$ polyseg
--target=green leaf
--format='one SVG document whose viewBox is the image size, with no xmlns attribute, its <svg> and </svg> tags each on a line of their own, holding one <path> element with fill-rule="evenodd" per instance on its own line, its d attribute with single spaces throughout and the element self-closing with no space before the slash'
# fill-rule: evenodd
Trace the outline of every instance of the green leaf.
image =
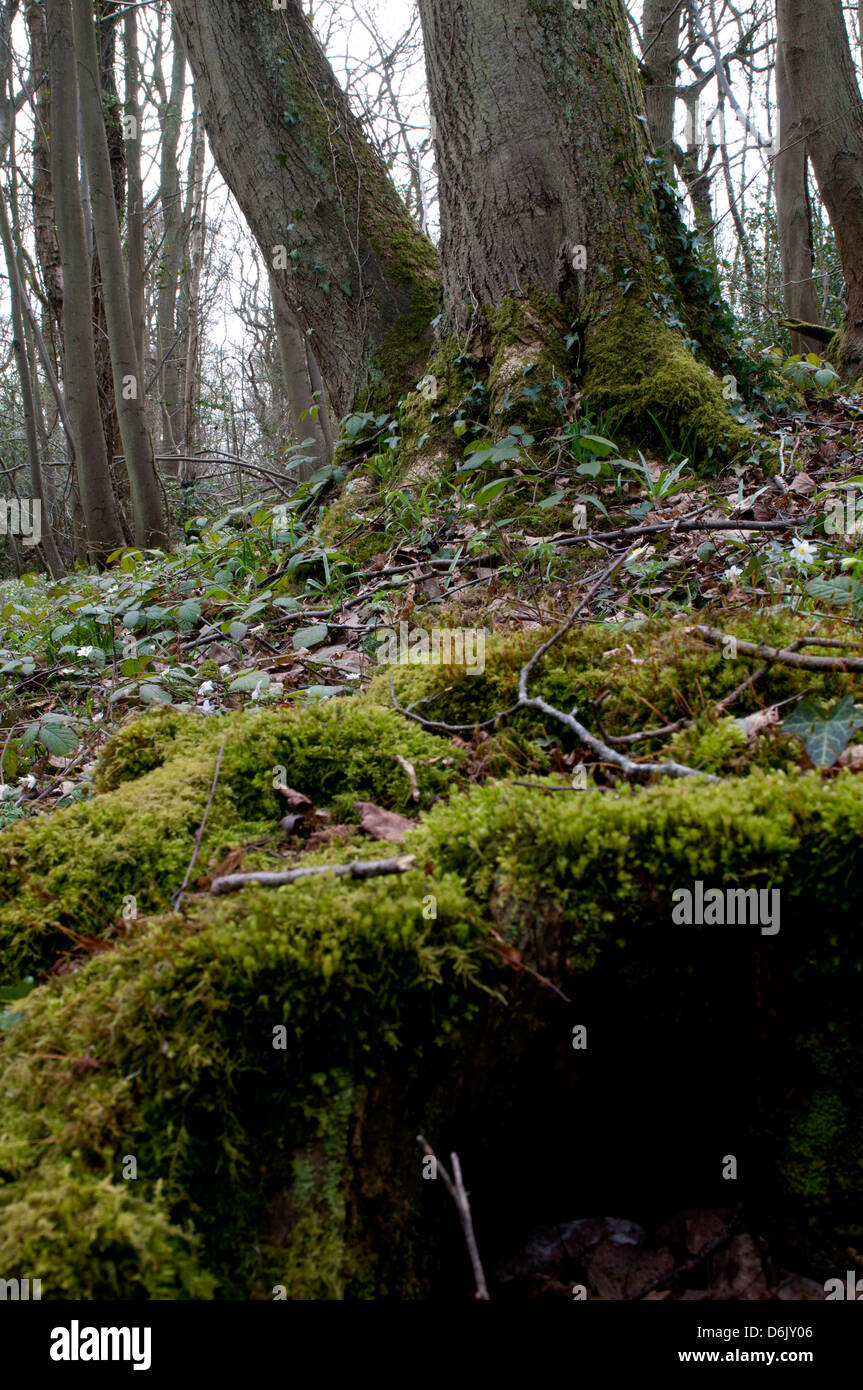
<svg viewBox="0 0 863 1390">
<path fill-rule="evenodd" d="M 184 628 L 190 628 L 197 624 L 201 617 L 202 610 L 201 605 L 197 600 L 189 598 L 176 610 L 176 619 L 180 626 Z"/>
<path fill-rule="evenodd" d="M 235 678 L 228 687 L 229 693 L 253 691 L 260 686 L 264 690 L 269 689 L 269 676 L 266 672 L 256 671 L 243 673 Z"/>
<path fill-rule="evenodd" d="M 172 699 L 169 693 L 165 691 L 162 687 L 156 684 L 148 683 L 142 683 L 139 688 L 139 697 L 144 704 L 151 704 L 168 705 L 172 704 Z"/>
<path fill-rule="evenodd" d="M 293 634 L 292 645 L 295 650 L 313 648 L 326 640 L 329 630 L 327 624 L 317 624 L 299 630 Z"/>
<path fill-rule="evenodd" d="M 46 718 L 29 725 L 22 737 L 20 746 L 23 750 L 38 742 L 50 755 L 67 757 L 77 748 L 79 740 L 74 730 L 67 726 L 51 721 Z"/>
<path fill-rule="evenodd" d="M 246 635 L 248 631 L 247 623 L 237 620 L 230 623 L 228 635 L 235 643 L 239 643 Z"/>
<path fill-rule="evenodd" d="M 504 490 L 509 484 L 509 480 L 504 478 L 490 482 L 482 486 L 474 495 L 473 501 L 478 505 L 485 505 L 495 500 Z"/>
</svg>

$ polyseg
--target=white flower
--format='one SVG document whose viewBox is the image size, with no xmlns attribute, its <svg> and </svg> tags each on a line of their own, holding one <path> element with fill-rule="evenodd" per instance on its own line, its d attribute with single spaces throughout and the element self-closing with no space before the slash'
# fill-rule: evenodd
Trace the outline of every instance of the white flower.
<svg viewBox="0 0 863 1390">
<path fill-rule="evenodd" d="M 743 572 L 741 566 L 732 565 L 725 569 L 723 576 L 727 583 L 735 585 Z"/>
<path fill-rule="evenodd" d="M 810 542 L 796 536 L 790 550 L 791 558 L 799 564 L 810 564 L 817 559 L 817 548 Z"/>
<path fill-rule="evenodd" d="M 208 698 L 204 698 L 200 706 L 200 710 L 205 713 L 209 713 L 213 712 L 213 707 Z"/>
<path fill-rule="evenodd" d="M 93 722 L 101 722 L 104 717 L 104 712 L 97 712 L 92 715 Z"/>
<path fill-rule="evenodd" d="M 77 655 L 80 657 L 90 657 L 95 652 L 96 648 L 91 645 L 77 649 Z"/>
<path fill-rule="evenodd" d="M 36 785 L 36 777 L 32 774 L 26 774 L 18 779 L 18 784 L 29 790 L 33 789 Z"/>
<path fill-rule="evenodd" d="M 253 701 L 259 700 L 266 697 L 266 687 L 265 683 L 262 679 L 256 685 L 252 693 L 251 697 Z"/>
<path fill-rule="evenodd" d="M 200 686 L 197 692 L 199 696 L 210 694 L 214 689 L 214 683 L 210 680 L 205 680 Z"/>
<path fill-rule="evenodd" d="M 230 673 L 231 669 L 231 665 L 227 663 L 223 665 L 220 665 L 219 670 L 221 675 L 226 675 Z"/>
</svg>

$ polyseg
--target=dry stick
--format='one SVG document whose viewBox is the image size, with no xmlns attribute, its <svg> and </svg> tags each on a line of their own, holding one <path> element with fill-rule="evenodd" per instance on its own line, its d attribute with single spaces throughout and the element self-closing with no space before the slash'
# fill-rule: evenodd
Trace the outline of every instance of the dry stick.
<svg viewBox="0 0 863 1390">
<path fill-rule="evenodd" d="M 555 537 L 552 542 L 558 546 L 567 546 L 590 541 L 603 541 L 636 538 L 667 532 L 681 534 L 702 531 L 744 531 L 769 532 L 795 530 L 801 525 L 800 520 L 779 521 L 713 520 L 698 520 L 688 519 L 621 528 L 603 532 L 591 530 Z"/>
<path fill-rule="evenodd" d="M 686 628 L 687 632 L 698 634 L 713 645 L 723 645 L 730 642 L 736 643 L 736 650 L 746 655 L 751 655 L 771 663 L 776 663 L 800 669 L 819 671 L 831 671 L 848 673 L 863 672 L 863 658 L 853 658 L 808 656 L 770 647 L 764 644 L 748 642 L 725 633 L 718 629 L 705 625 L 694 625 Z"/>
<path fill-rule="evenodd" d="M 432 1148 L 422 1135 L 417 1135 L 417 1142 L 427 1157 L 433 1158 L 437 1169 L 440 1173 L 446 1188 L 456 1205 L 467 1245 L 476 1284 L 476 1300 L 490 1301 L 484 1273 L 474 1234 L 468 1196 L 463 1183 L 459 1159 L 456 1153 L 451 1154 L 453 1178 L 449 1176 L 443 1164 L 436 1157 Z"/>
<path fill-rule="evenodd" d="M 178 912 L 183 896 L 196 863 L 214 796 L 219 776 L 222 759 L 227 738 L 225 733 L 220 746 L 209 795 L 201 824 L 195 836 L 195 843 L 192 856 L 181 888 L 172 897 L 172 910 Z"/>
<path fill-rule="evenodd" d="M 406 854 L 399 857 L 374 861 L 356 861 L 346 864 L 332 864 L 308 866 L 280 872 L 262 871 L 227 875 L 214 879 L 210 887 L 210 894 L 218 894 L 236 891 L 248 883 L 256 883 L 269 887 L 283 886 L 308 877 L 331 874 L 338 877 L 365 878 L 406 872 L 416 864 L 415 856 Z"/>
<path fill-rule="evenodd" d="M 631 553 L 635 547 L 631 547 L 606 568 L 586 594 L 578 601 L 566 622 L 545 642 L 538 648 L 520 671 L 517 702 L 491 719 L 474 725 L 450 725 L 424 719 L 399 704 L 394 692 L 392 672 L 390 679 L 390 692 L 395 707 L 400 713 L 426 727 L 455 732 L 478 729 L 494 723 L 500 718 L 521 709 L 534 709 L 563 724 L 574 732 L 582 744 L 593 752 L 602 760 L 616 766 L 628 777 L 655 773 L 671 777 L 701 776 L 710 782 L 720 782 L 720 778 L 672 760 L 661 763 L 636 763 L 594 736 L 575 717 L 575 711 L 568 714 L 553 707 L 540 697 L 529 697 L 527 691 L 528 680 L 536 664 L 545 654 L 570 628 L 583 609 Z"/>
</svg>

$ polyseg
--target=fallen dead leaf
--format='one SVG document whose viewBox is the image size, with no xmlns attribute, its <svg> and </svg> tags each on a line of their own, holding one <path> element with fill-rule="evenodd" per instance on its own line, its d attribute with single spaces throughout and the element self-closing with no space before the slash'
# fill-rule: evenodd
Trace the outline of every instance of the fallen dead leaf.
<svg viewBox="0 0 863 1390">
<path fill-rule="evenodd" d="M 395 842 L 402 840 L 407 832 L 415 827 L 415 823 L 407 818 L 379 807 L 370 802 L 359 801 L 354 803 L 353 809 L 361 814 L 361 829 L 374 840 Z"/>
</svg>

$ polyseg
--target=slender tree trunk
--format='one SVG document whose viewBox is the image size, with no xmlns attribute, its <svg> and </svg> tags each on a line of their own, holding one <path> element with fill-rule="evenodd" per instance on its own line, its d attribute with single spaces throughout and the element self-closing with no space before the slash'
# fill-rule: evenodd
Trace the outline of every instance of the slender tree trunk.
<svg viewBox="0 0 863 1390">
<path fill-rule="evenodd" d="M 160 363 L 160 389 L 162 420 L 162 454 L 180 453 L 183 442 L 183 400 L 181 366 L 184 350 L 177 312 L 179 285 L 184 253 L 184 231 L 178 160 L 185 82 L 185 55 L 176 25 L 171 27 L 172 57 L 170 88 L 166 90 L 159 70 L 157 77 L 162 102 L 161 123 L 162 128 L 159 196 L 163 222 L 157 307 L 157 350 Z M 171 464 L 170 472 L 180 473 L 180 464 Z"/>
<path fill-rule="evenodd" d="M 270 0 L 173 0 L 173 11 L 184 39 L 215 159 L 245 215 L 267 263 L 293 311 L 305 337 L 312 330 L 312 345 L 334 410 L 344 414 L 358 391 L 370 386 L 376 399 L 393 401 L 421 375 L 431 340 L 429 326 L 437 311 L 436 253 L 399 200 L 384 164 L 367 142 L 303 13 L 300 0 L 286 0 L 286 9 L 276 9 Z"/>
<path fill-rule="evenodd" d="M 145 367 L 147 330 L 145 303 L 146 280 L 145 267 L 144 195 L 141 167 L 141 142 L 139 92 L 139 65 L 136 9 L 129 5 L 124 14 L 124 61 L 125 113 L 129 137 L 126 141 L 127 199 L 127 231 L 126 246 L 128 265 L 129 294 L 137 356 L 142 373 Z"/>
<path fill-rule="evenodd" d="M 557 384 L 568 375 L 563 335 L 574 324 L 582 345 L 586 388 L 593 410 L 608 413 L 611 423 L 642 438 L 655 431 L 657 420 L 673 440 L 694 432 L 699 452 L 732 453 L 751 443 L 727 413 L 716 376 L 689 352 L 677 325 L 685 322 L 707 359 L 718 366 L 727 346 L 707 307 L 703 268 L 693 262 L 675 204 L 663 187 L 652 182 L 640 87 L 621 0 L 592 0 L 583 10 L 561 0 L 420 0 L 439 173 L 443 278 L 443 331 L 458 334 L 478 325 L 490 369 L 487 387 L 493 410 L 541 390 L 551 414 Z M 525 372 L 534 385 L 525 392 Z"/>
<path fill-rule="evenodd" d="M 91 274 L 78 176 L 77 119 L 77 90 L 70 0 L 46 0 L 47 32 L 52 110 L 65 116 L 52 122 L 51 141 L 52 181 L 64 287 L 63 316 L 66 399 L 75 442 L 76 467 L 91 559 L 97 562 L 124 544 L 113 495 L 99 405 L 90 294 Z"/>
<path fill-rule="evenodd" d="M 9 285 L 14 354 L 20 383 L 31 484 L 32 505 L 38 502 L 41 521 L 41 536 L 40 545 L 47 569 L 53 578 L 60 578 L 66 572 L 54 538 L 50 512 L 46 502 L 36 425 L 35 409 L 31 375 L 27 356 L 23 317 L 21 308 L 16 255 L 5 201 L 0 198 L 0 227 Z"/>
<path fill-rule="evenodd" d="M 143 387 L 123 257 L 108 144 L 102 114 L 101 83 L 95 30 L 90 0 L 73 0 L 74 33 L 77 56 L 81 107 L 90 183 L 95 234 L 103 280 L 103 293 L 113 373 L 114 391 L 132 500 L 135 542 L 142 546 L 167 546 L 169 542 L 163 519 L 160 489 L 144 410 Z"/>
<path fill-rule="evenodd" d="M 304 337 L 291 308 L 271 273 L 270 284 L 283 387 L 289 406 L 293 429 L 298 442 L 310 437 L 313 441 L 311 458 L 301 464 L 299 474 L 300 481 L 306 481 L 318 467 L 330 461 L 332 456 L 325 434 L 319 410 L 315 418 L 311 413 L 316 404 L 313 396 Z"/>
<path fill-rule="evenodd" d="M 38 84 L 34 94 L 34 127 L 32 153 L 33 169 L 32 204 L 36 258 L 40 268 L 47 303 L 42 320 L 42 333 L 52 349 L 54 369 L 59 371 L 62 334 L 63 289 L 59 247 L 55 227 L 50 165 L 50 103 L 47 69 L 45 10 L 40 0 L 29 0 L 26 11 L 30 43 L 31 73 Z"/>
<path fill-rule="evenodd" d="M 183 436 L 187 453 L 193 453 L 197 447 L 198 414 L 197 407 L 197 389 L 201 320 L 200 291 L 206 234 L 206 187 L 204 177 L 205 140 L 203 120 L 199 103 L 195 94 L 192 125 L 192 146 L 189 159 L 187 204 L 184 221 L 188 239 L 187 270 L 183 278 L 182 295 L 182 324 L 185 346 L 182 380 L 183 404 Z M 191 476 L 194 465 L 187 463 L 181 469 L 181 476 L 185 479 Z"/>
<path fill-rule="evenodd" d="M 806 145 L 794 109 L 785 69 L 781 28 L 777 37 L 775 72 L 779 123 L 779 151 L 774 161 L 777 228 L 782 279 L 782 297 L 785 310 L 789 317 L 809 323 L 817 323 L 818 309 L 813 272 L 814 264 L 811 231 L 811 211 L 808 193 Z M 819 341 L 791 331 L 792 350 L 796 353 L 820 352 Z"/>
<path fill-rule="evenodd" d="M 785 69 L 793 103 L 820 191 L 834 231 L 845 280 L 847 312 L 838 358 L 839 371 L 847 381 L 857 377 L 863 368 L 863 109 L 847 33 L 841 0 L 777 0 Z"/>
</svg>

